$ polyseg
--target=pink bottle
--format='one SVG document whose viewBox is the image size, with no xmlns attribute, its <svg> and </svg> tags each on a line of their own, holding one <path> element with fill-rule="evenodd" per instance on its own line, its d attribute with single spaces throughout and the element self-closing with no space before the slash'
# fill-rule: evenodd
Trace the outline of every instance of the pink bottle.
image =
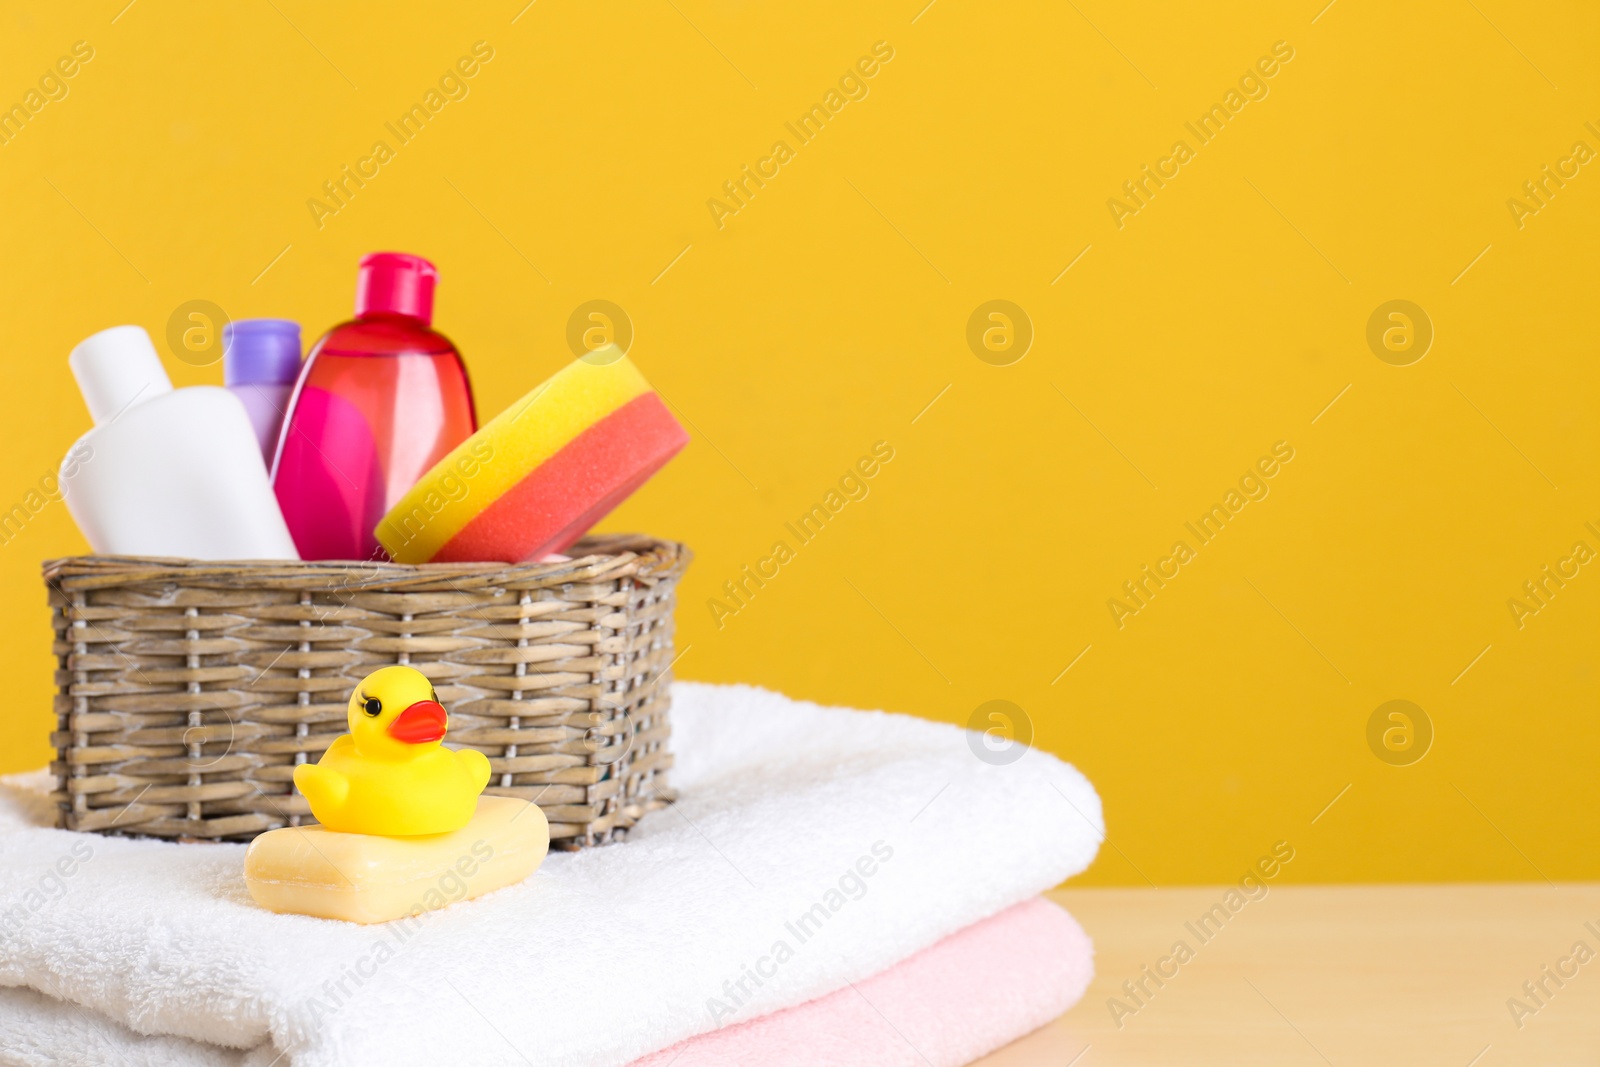
<svg viewBox="0 0 1600 1067">
<path fill-rule="evenodd" d="M 272 476 L 277 499 L 302 560 L 387 558 L 372 531 L 387 511 L 435 463 L 476 430 L 476 415 L 466 370 L 452 342 L 430 328 L 437 269 L 425 259 L 401 253 L 373 253 L 361 260 L 355 302 L 356 318 L 331 329 L 312 348 L 301 371 L 277 447 Z"/>
</svg>

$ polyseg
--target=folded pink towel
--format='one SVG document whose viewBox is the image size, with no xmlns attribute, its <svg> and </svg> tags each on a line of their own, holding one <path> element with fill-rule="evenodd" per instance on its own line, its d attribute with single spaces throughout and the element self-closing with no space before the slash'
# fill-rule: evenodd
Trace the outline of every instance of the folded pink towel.
<svg viewBox="0 0 1600 1067">
<path fill-rule="evenodd" d="M 1082 929 L 1061 907 L 1037 897 L 970 926 L 862 982 L 786 1010 L 705 1033 L 635 1061 L 630 1067 L 735 1067 L 755 1063 L 770 1067 L 958 1067 L 1013 1041 L 1061 1015 L 1081 998 L 1093 974 L 1093 945 Z"/>
</svg>

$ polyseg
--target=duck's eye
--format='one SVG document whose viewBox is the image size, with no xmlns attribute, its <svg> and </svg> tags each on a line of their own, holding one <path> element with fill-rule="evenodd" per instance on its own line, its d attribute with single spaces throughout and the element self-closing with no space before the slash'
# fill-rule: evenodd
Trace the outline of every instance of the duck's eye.
<svg viewBox="0 0 1600 1067">
<path fill-rule="evenodd" d="M 371 717 L 376 717 L 382 713 L 382 702 L 377 698 L 370 698 L 365 701 L 364 706 L 365 714 Z"/>
</svg>

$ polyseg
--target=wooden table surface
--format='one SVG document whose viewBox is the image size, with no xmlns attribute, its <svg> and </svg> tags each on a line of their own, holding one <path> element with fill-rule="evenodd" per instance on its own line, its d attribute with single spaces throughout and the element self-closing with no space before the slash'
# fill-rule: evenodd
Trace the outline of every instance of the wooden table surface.
<svg viewBox="0 0 1600 1067">
<path fill-rule="evenodd" d="M 1226 888 L 1067 890 L 1050 895 L 1075 916 L 1096 943 L 1096 975 L 1083 1001 L 1054 1023 L 979 1062 L 985 1067 L 1117 1067 L 1123 1065 L 1266 1067 L 1405 1065 L 1409 1067 L 1557 1067 L 1600 1064 L 1600 884 L 1271 888 L 1269 895 L 1242 908 L 1206 943 L 1187 926 L 1221 900 Z M 1138 1003 L 1122 988 L 1169 955 L 1179 939 L 1195 951 L 1159 989 L 1148 977 Z M 1132 1009 L 1113 1018 L 1112 997 Z"/>
</svg>

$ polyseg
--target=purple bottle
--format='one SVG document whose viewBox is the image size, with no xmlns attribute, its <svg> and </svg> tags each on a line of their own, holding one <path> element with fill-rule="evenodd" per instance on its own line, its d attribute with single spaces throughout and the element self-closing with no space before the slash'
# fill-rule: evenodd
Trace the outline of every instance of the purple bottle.
<svg viewBox="0 0 1600 1067">
<path fill-rule="evenodd" d="M 301 368 L 301 341 L 299 324 L 288 320 L 263 318 L 239 320 L 227 323 L 223 332 L 224 351 L 223 362 L 225 387 L 243 402 L 261 447 L 265 464 L 270 468 L 291 394 Z"/>
</svg>

